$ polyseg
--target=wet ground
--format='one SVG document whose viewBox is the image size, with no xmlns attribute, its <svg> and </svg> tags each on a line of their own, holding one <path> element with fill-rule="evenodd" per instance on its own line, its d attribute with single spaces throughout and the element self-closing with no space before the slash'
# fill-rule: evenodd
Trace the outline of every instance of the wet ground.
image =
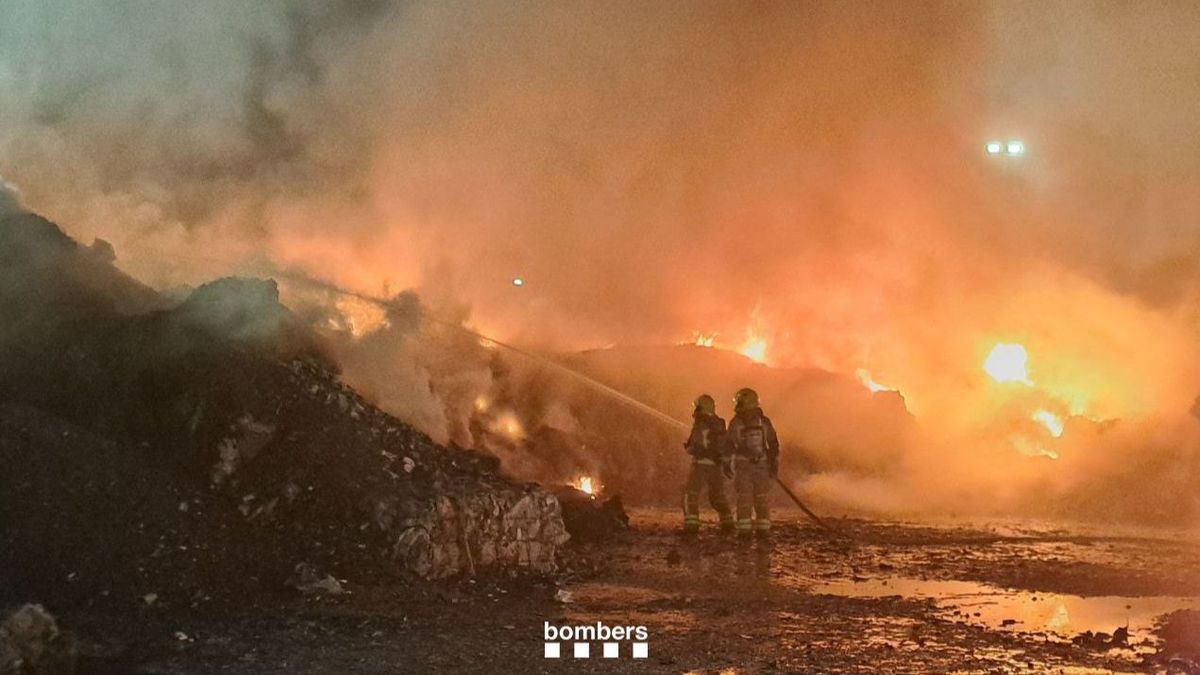
<svg viewBox="0 0 1200 675">
<path fill-rule="evenodd" d="M 1028 524 L 918 525 L 833 520 L 850 537 L 833 537 L 802 521 L 799 513 L 783 512 L 771 547 L 741 546 L 707 531 L 694 542 L 680 542 L 673 511 L 634 511 L 632 533 L 621 543 L 574 549 L 560 579 L 494 579 L 433 585 L 366 587 L 347 579 L 347 596 L 288 599 L 233 608 L 152 606 L 118 615 L 95 610 L 66 612 L 63 619 L 84 638 L 89 669 L 154 672 L 726 672 L 1165 672 L 1170 651 L 1187 651 L 1192 645 L 1163 645 L 1158 628 L 1165 614 L 1200 607 L 1200 540 L 1181 535 L 1096 531 Z M 574 659 L 572 641 L 564 642 L 559 660 L 544 659 L 545 623 L 555 626 L 643 626 L 647 632 L 647 658 L 632 659 L 630 641 L 620 641 L 620 658 L 603 659 L 599 640 L 592 643 L 589 659 Z"/>
</svg>

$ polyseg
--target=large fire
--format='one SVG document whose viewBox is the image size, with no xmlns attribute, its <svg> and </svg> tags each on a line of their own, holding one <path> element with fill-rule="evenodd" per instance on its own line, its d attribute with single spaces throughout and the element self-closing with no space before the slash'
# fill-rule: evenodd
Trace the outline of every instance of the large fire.
<svg viewBox="0 0 1200 675">
<path fill-rule="evenodd" d="M 1194 226 L 1200 207 L 1190 179 L 1200 163 L 1180 114 L 1200 83 L 1178 76 L 1195 54 L 1188 49 L 1152 48 L 1131 58 L 1109 31 L 1137 24 L 1147 36 L 1175 21 L 1128 21 L 1101 10 L 1066 12 L 1103 38 L 1058 45 L 1049 19 L 996 2 L 955 21 L 911 3 L 865 14 L 858 3 L 828 3 L 819 40 L 793 39 L 813 18 L 802 3 L 744 12 L 692 3 L 647 3 L 655 20 L 637 21 L 617 3 L 593 3 L 596 11 L 510 14 L 505 3 L 476 3 L 479 21 L 461 22 L 449 3 L 373 3 L 378 12 L 349 11 L 361 3 L 228 3 L 248 13 L 247 30 L 214 42 L 183 21 L 179 33 L 96 58 L 91 31 L 128 23 L 113 3 L 74 3 L 86 18 L 49 22 L 42 11 L 4 13 L 26 46 L 0 47 L 0 176 L 22 186 L 20 196 L 0 183 L 0 214 L 18 206 L 50 216 L 85 247 L 98 238 L 87 268 L 106 260 L 175 303 L 183 288 L 232 274 L 279 279 L 280 302 L 303 324 L 319 326 L 318 361 L 336 363 L 342 383 L 437 441 L 495 451 L 515 479 L 597 486 L 581 472 L 606 471 L 601 492 L 657 501 L 682 454 L 662 414 L 687 420 L 690 400 L 709 391 L 728 420 L 733 391 L 755 387 L 786 448 L 784 473 L 819 503 L 846 510 L 968 509 L 1070 503 L 1076 489 L 1082 504 L 1200 515 L 1191 488 L 1200 478 L 1200 290 Z M 1063 456 L 1058 466 L 1022 457 L 1011 445 L 1016 434 Z M 527 40 L 520 59 L 501 58 L 505 45 L 534 31 L 575 36 L 573 40 Z M 168 74 L 220 72 L 201 86 L 181 86 Z M 1059 107 L 1053 94 L 1078 75 L 1080 96 Z M 747 45 L 724 39 L 688 59 L 712 35 L 749 37 Z M 0 334 L 24 322 L 0 306 Z M 779 74 L 780 63 L 807 63 L 804 73 Z M 152 58 L 163 43 L 172 45 L 170 64 Z M 0 265 L 7 287 L 26 283 Z M 630 22 L 655 26 L 625 39 Z M 210 307 L 218 320 L 240 305 Z M 286 347 L 310 349 L 288 331 Z M 1044 68 L 1030 52 L 1056 57 Z"/>
<path fill-rule="evenodd" d="M 996 343 L 988 354 L 983 364 L 983 369 L 996 383 L 1019 383 L 1031 388 L 1036 386 L 1029 374 L 1029 355 L 1024 345 L 1015 343 Z M 1065 428 L 1063 418 L 1045 407 L 1039 407 L 1030 412 L 1028 418 L 1042 427 L 1054 439 L 1062 438 Z M 1010 438 L 1013 447 L 1024 454 L 1058 459 L 1058 452 L 1043 445 L 1041 441 L 1019 434 Z M 1057 400 L 1060 404 L 1065 402 L 1055 395 L 1055 388 L 1037 385 L 1036 390 L 1029 395 Z M 1067 402 L 1073 414 L 1082 413 L 1082 406 L 1076 398 Z"/>
</svg>

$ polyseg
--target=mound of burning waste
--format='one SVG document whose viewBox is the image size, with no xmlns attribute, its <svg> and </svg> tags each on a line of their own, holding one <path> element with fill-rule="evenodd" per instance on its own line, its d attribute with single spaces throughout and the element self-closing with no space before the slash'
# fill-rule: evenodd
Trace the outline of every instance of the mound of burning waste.
<svg viewBox="0 0 1200 675">
<path fill-rule="evenodd" d="M 397 573 L 436 578 L 495 565 L 552 570 L 558 547 L 567 540 L 558 500 L 536 485 L 518 485 L 500 475 L 494 458 L 458 448 L 446 448 L 378 409 L 341 383 L 317 339 L 279 301 L 274 281 L 223 279 L 197 289 L 182 303 L 168 309 L 160 296 L 115 269 L 103 246 L 81 247 L 44 219 L 20 213 L 0 218 L 0 571 L 0 594 L 81 601 L 107 594 L 148 603 L 169 601 L 171 594 L 195 601 L 215 595 L 281 586 L 300 568 L 310 576 L 360 580 Z"/>
</svg>

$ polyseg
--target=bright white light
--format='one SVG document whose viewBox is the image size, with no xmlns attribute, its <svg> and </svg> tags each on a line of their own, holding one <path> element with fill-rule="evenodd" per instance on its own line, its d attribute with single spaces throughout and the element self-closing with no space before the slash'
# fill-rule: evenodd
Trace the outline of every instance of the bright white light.
<svg viewBox="0 0 1200 675">
<path fill-rule="evenodd" d="M 1013 140 L 1015 141 L 1009 141 L 1006 146 L 1007 154 L 1013 156 L 1024 154 L 1025 148 L 1022 142 Z"/>
<path fill-rule="evenodd" d="M 983 370 L 997 383 L 1018 382 L 1032 387 L 1033 382 L 1029 378 L 1027 369 L 1028 357 L 1025 347 L 1021 344 L 1009 343 L 997 343 L 990 352 L 983 363 Z"/>
<path fill-rule="evenodd" d="M 890 388 L 875 381 L 867 370 L 861 368 L 856 370 L 856 374 L 864 386 L 873 393 L 892 391 Z"/>
<path fill-rule="evenodd" d="M 1000 154 L 1004 148 L 1003 144 L 999 141 L 988 141 L 985 147 L 987 154 L 992 155 Z"/>
<path fill-rule="evenodd" d="M 524 281 L 522 277 L 514 277 L 512 280 L 512 285 L 516 287 L 520 287 L 524 285 Z"/>
<path fill-rule="evenodd" d="M 1058 416 L 1051 412 L 1044 409 L 1039 409 L 1033 413 L 1032 419 L 1046 428 L 1050 435 L 1056 438 L 1061 437 L 1064 430 L 1064 426 L 1062 420 Z"/>
</svg>

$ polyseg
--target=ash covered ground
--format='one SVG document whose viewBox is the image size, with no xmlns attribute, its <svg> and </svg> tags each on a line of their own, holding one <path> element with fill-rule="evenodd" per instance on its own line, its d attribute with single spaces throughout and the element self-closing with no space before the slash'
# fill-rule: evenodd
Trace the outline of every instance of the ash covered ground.
<svg viewBox="0 0 1200 675">
<path fill-rule="evenodd" d="M 1104 536 L 1058 528 L 1008 525 L 938 526 L 835 520 L 855 541 L 834 540 L 787 511 L 773 551 L 740 547 L 709 534 L 688 545 L 678 542 L 676 514 L 658 509 L 633 512 L 631 533 L 612 542 L 567 547 L 563 568 L 548 577 L 514 579 L 487 575 L 422 584 L 376 583 L 351 576 L 344 595 L 254 597 L 220 609 L 165 603 L 124 611 L 79 607 L 62 609 L 61 620 L 81 636 L 80 650 L 91 668 L 166 673 L 211 672 L 677 672 L 1163 672 L 1196 656 L 1196 610 L 1186 606 L 1200 589 L 1192 571 L 1200 564 L 1200 547 L 1163 536 Z M 543 659 L 543 621 L 556 625 L 643 624 L 650 630 L 648 660 Z M 916 582 L 934 585 L 939 595 L 907 594 Z M 941 593 L 936 585 L 955 582 L 971 589 Z M 1065 605 L 1071 614 L 1063 621 L 1052 620 Z M 880 582 L 896 585 L 894 592 L 879 589 Z"/>
<path fill-rule="evenodd" d="M 82 247 L 45 219 L 22 212 L 0 222 L 0 300 L 6 317 L 0 386 L 0 538 L 0 603 L 15 611 L 0 628 L 4 666 L 15 672 L 78 670 L 84 672 L 695 672 L 893 672 L 1189 669 L 1196 658 L 1199 547 L 1183 536 L 1024 524 L 922 525 L 835 519 L 836 536 L 808 524 L 797 511 L 782 509 L 773 547 L 741 546 L 711 534 L 682 543 L 674 509 L 635 510 L 626 531 L 618 502 L 508 477 L 494 455 L 435 442 L 346 387 L 320 338 L 280 303 L 273 282 L 224 278 L 172 300 L 119 273 L 103 245 Z M 544 625 L 590 625 L 599 622 L 648 628 L 649 659 L 543 659 Z"/>
</svg>

